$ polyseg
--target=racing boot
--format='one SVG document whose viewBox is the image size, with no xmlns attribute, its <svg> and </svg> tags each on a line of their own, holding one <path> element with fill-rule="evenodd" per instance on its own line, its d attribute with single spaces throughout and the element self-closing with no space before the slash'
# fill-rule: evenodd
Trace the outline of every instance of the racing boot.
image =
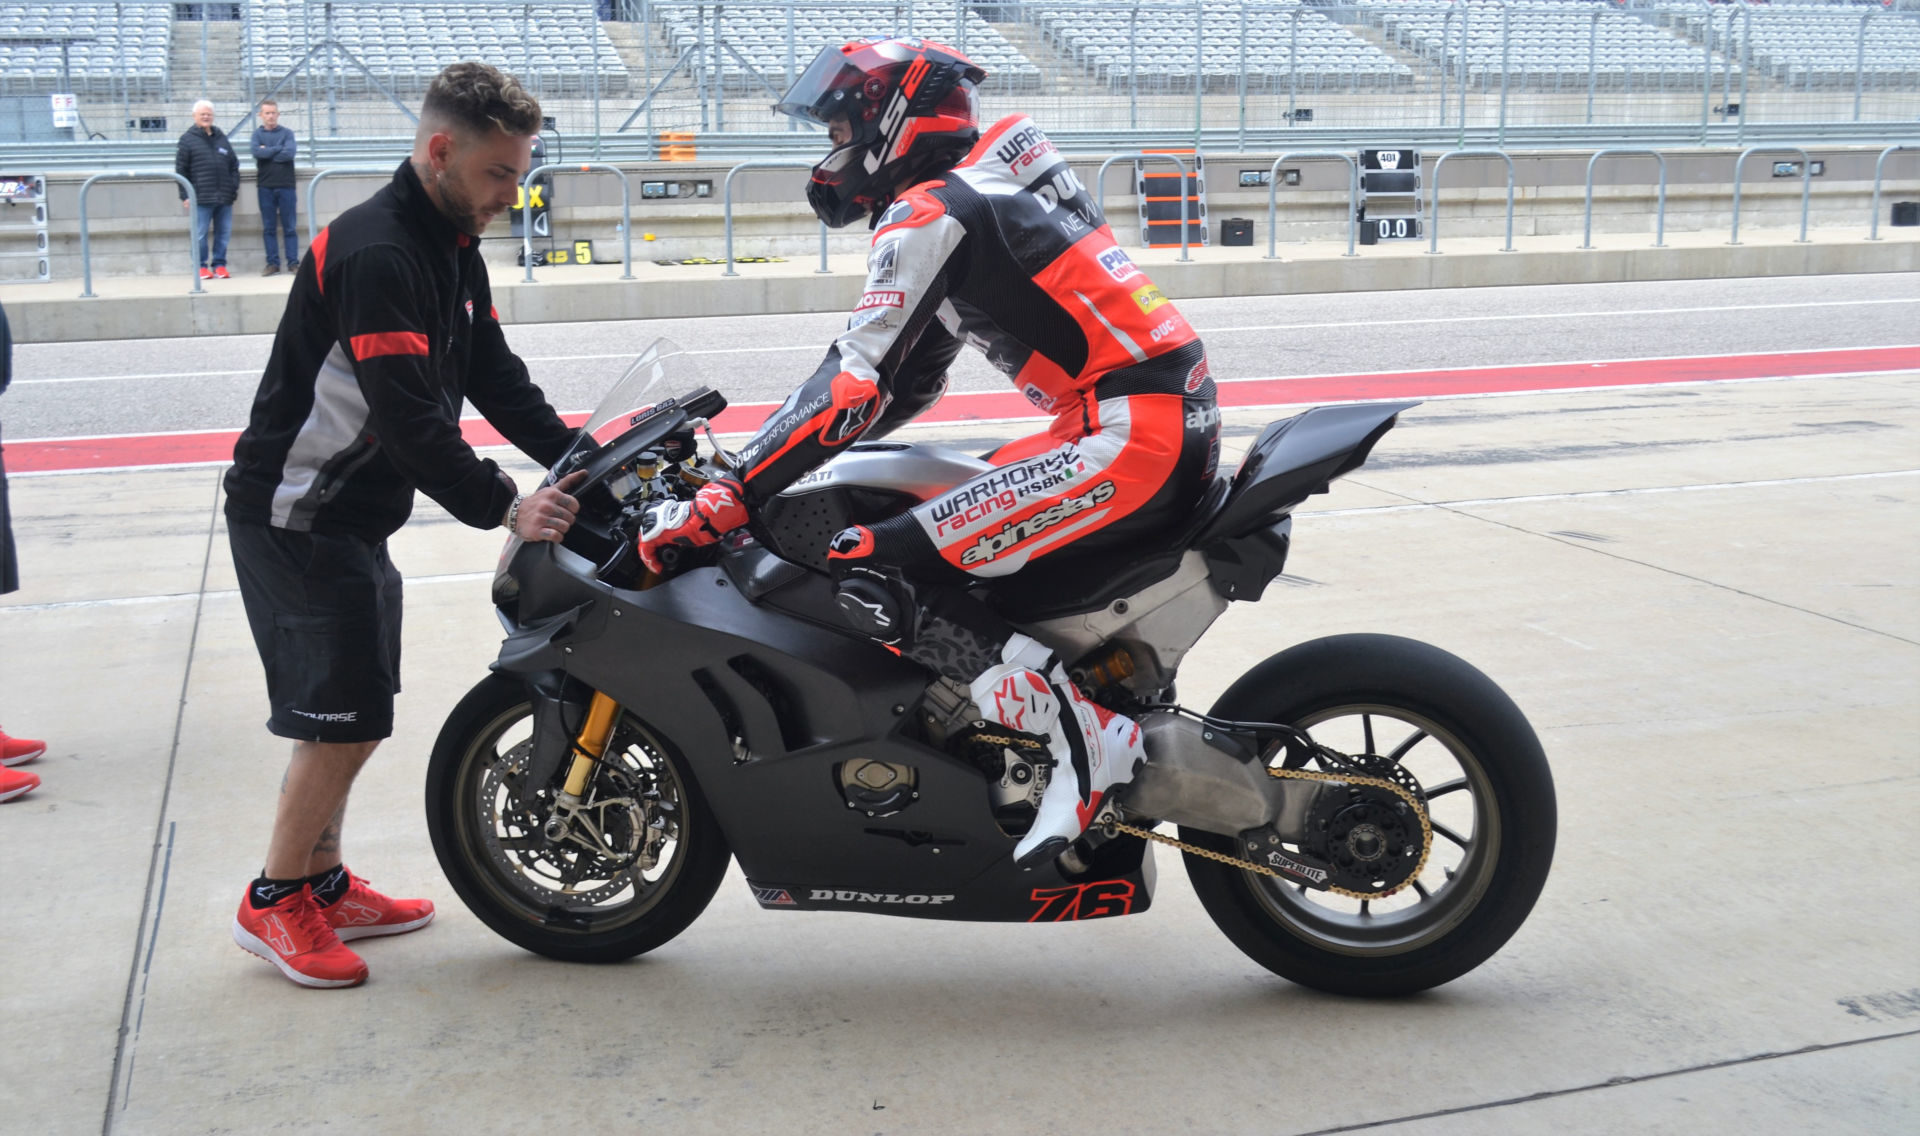
<svg viewBox="0 0 1920 1136">
<path fill-rule="evenodd" d="M 1025 869 L 1051 862 L 1083 834 L 1105 795 L 1116 785 L 1129 781 L 1145 756 L 1137 723 L 1091 702 L 1082 695 L 1049 649 L 1026 635 L 1015 634 L 1002 650 L 1002 662 L 979 676 L 971 685 L 971 693 L 984 718 L 1003 728 L 1041 739 L 1053 761 L 1053 769 L 1032 827 L 1014 849 L 1014 860 Z"/>
</svg>

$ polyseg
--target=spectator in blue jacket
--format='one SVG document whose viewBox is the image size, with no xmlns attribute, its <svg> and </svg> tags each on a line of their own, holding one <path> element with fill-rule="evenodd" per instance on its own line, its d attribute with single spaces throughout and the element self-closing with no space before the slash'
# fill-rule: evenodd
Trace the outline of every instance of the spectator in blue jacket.
<svg viewBox="0 0 1920 1136">
<path fill-rule="evenodd" d="M 287 271 L 297 269 L 299 258 L 296 212 L 297 195 L 294 169 L 298 142 L 290 129 L 279 125 L 279 111 L 276 101 L 269 99 L 262 102 L 258 112 L 260 124 L 252 133 L 251 146 L 256 165 L 256 187 L 263 228 L 266 262 L 262 276 L 273 276 L 281 271 L 281 244 L 283 239 Z"/>
<path fill-rule="evenodd" d="M 237 158 L 228 138 L 214 123 L 214 106 L 203 98 L 193 108 L 194 125 L 182 134 L 177 148 L 175 170 L 192 184 L 197 206 L 194 222 L 194 236 L 201 278 L 230 278 L 225 258 L 232 224 L 232 205 L 237 198 L 240 178 Z M 188 205 L 185 189 L 181 191 L 183 209 Z"/>
</svg>

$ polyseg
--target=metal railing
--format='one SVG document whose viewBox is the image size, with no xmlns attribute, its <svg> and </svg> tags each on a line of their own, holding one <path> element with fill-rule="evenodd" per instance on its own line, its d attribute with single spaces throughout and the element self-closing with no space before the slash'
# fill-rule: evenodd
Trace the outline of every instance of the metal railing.
<svg viewBox="0 0 1920 1136">
<path fill-rule="evenodd" d="M 1188 166 L 1178 155 L 1138 151 L 1110 156 L 1103 162 L 1096 173 L 1095 182 L 1096 205 L 1104 219 L 1106 212 L 1104 205 L 1104 180 L 1107 170 L 1116 162 L 1124 160 L 1139 162 L 1163 160 L 1172 162 L 1178 168 L 1180 181 L 1179 198 L 1180 202 L 1181 262 L 1190 261 L 1190 202 Z M 1144 222 L 1139 237 L 1142 248 L 1148 247 Z M 1136 191 L 1144 197 L 1144 189 L 1136 184 Z"/>
<path fill-rule="evenodd" d="M 723 215 L 725 258 L 724 276 L 739 276 L 734 267 L 732 191 L 735 177 L 743 170 L 756 169 L 811 169 L 815 163 L 811 161 L 797 160 L 757 160 L 740 163 L 729 170 L 724 181 L 723 194 Z M 820 262 L 814 274 L 828 274 L 828 229 L 823 220 L 819 226 Z"/>
<path fill-rule="evenodd" d="M 1359 204 L 1358 198 L 1359 180 L 1358 163 L 1352 155 L 1336 151 L 1308 151 L 1284 151 L 1271 164 L 1268 175 L 1269 194 L 1267 223 L 1269 232 L 1268 247 L 1265 259 L 1279 259 L 1276 254 L 1277 212 L 1277 188 L 1282 164 L 1288 160 L 1335 159 L 1344 161 L 1348 168 L 1348 250 L 1344 255 L 1349 257 L 1356 256 L 1355 245 L 1357 233 Z"/>
<path fill-rule="evenodd" d="M 1870 210 L 1871 214 L 1870 232 L 1866 240 L 1875 241 L 1882 239 L 1878 236 L 1878 211 L 1881 194 L 1883 166 L 1887 158 L 1893 153 L 1903 151 L 1920 151 L 1920 143 L 1914 144 L 1897 144 L 1889 146 L 1880 152 L 1875 164 L 1875 173 Z"/>
<path fill-rule="evenodd" d="M 1026 110 L 1057 133 L 1104 131 L 1127 150 L 1190 137 L 1205 148 L 1325 144 L 1325 129 L 1397 132 L 1387 144 L 1497 145 L 1542 141 L 1542 128 L 1613 129 L 1607 144 L 1650 145 L 1637 131 L 1679 128 L 1698 141 L 1776 138 L 1803 142 L 1820 126 L 1861 126 L 1850 136 L 1883 140 L 1920 116 L 1920 78 L 1898 58 L 1920 21 L 1920 2 L 1823 9 L 1685 0 L 1569 5 L 1547 37 L 1535 23 L 1543 8 L 1502 1 L 1242 0 L 1232 8 L 1192 0 L 1051 0 L 978 6 L 962 0 L 619 0 L 609 6 L 578 0 L 231 0 L 239 19 L 157 24 L 120 0 L 34 0 L 34 6 L 84 14 L 82 31 L 37 33 L 0 46 L 0 95 L 78 94 L 80 119 L 65 147 L 176 134 L 183 107 L 198 95 L 223 90 L 220 122 L 244 129 L 263 95 L 275 94 L 306 155 L 353 162 L 363 139 L 411 136 L 413 112 L 437 61 L 481 57 L 519 76 L 565 133 L 597 161 L 645 156 L 656 143 L 654 130 L 711 134 L 762 133 L 774 140 L 760 154 L 815 146 L 818 134 L 768 115 L 766 106 L 804 67 L 822 39 L 795 15 L 839 15 L 849 34 L 925 34 L 976 55 L 990 73 L 980 92 L 986 119 Z M 1776 39 L 1799 27 L 1818 33 L 1831 50 Z"/>
<path fill-rule="evenodd" d="M 549 163 L 532 168 L 522 180 L 521 189 L 525 207 L 522 211 L 523 221 L 523 258 L 525 266 L 524 282 L 534 283 L 533 269 L 534 261 L 532 246 L 533 229 L 532 196 L 534 179 L 540 174 L 559 170 L 586 173 L 596 170 L 612 174 L 619 179 L 622 192 L 623 273 L 620 279 L 633 280 L 631 234 L 632 228 L 630 186 L 626 174 L 618 168 L 607 163 L 589 162 L 585 163 Z"/>
<path fill-rule="evenodd" d="M 1497 157 L 1504 162 L 1506 173 L 1506 245 L 1499 251 L 1508 252 L 1513 251 L 1514 186 L 1514 166 L 1511 158 L 1505 151 L 1494 149 L 1464 149 L 1445 152 L 1435 160 L 1429 191 L 1428 220 L 1430 239 L 1428 254 L 1438 255 L 1440 173 L 1445 161 L 1457 157 Z"/>
<path fill-rule="evenodd" d="M 309 225 L 308 246 L 312 245 L 317 238 L 320 228 L 316 203 L 316 190 L 321 181 L 334 176 L 384 176 L 391 178 L 396 170 L 396 166 L 367 166 L 330 167 L 317 170 L 307 184 L 306 191 L 307 214 Z"/>
<path fill-rule="evenodd" d="M 187 192 L 187 230 L 191 293 L 204 292 L 199 275 L 199 251 L 195 237 L 195 223 L 198 205 L 196 192 L 188 179 L 172 171 L 120 171 L 99 173 L 88 178 L 80 188 L 78 205 L 83 275 L 83 291 L 80 298 L 95 298 L 91 288 L 91 273 L 89 220 L 87 200 L 91 187 L 103 180 L 169 180 L 180 185 Z M 211 225 L 206 239 L 212 240 Z"/>
<path fill-rule="evenodd" d="M 1659 151 L 1641 148 L 1610 148 L 1597 151 L 1589 160 L 1586 167 L 1583 240 L 1580 249 L 1592 249 L 1592 215 L 1595 165 L 1601 157 L 1627 154 L 1650 155 L 1656 159 L 1659 171 L 1658 200 L 1656 215 L 1656 240 L 1653 247 L 1664 247 L 1664 217 L 1666 205 L 1667 175 L 1666 159 Z"/>
<path fill-rule="evenodd" d="M 1800 234 L 1795 243 L 1808 243 L 1808 218 L 1810 201 L 1811 161 L 1805 149 L 1798 146 L 1755 146 L 1742 151 L 1736 160 L 1733 177 L 1733 199 L 1732 203 L 1730 245 L 1739 245 L 1738 233 L 1742 198 L 1742 175 L 1745 160 L 1756 153 L 1794 153 L 1800 156 L 1800 174 L 1802 186 Z"/>
</svg>

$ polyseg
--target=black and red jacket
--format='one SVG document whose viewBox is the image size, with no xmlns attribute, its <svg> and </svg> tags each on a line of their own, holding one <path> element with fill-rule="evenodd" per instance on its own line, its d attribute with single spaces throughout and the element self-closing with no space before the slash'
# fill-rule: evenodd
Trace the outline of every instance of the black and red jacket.
<svg viewBox="0 0 1920 1136">
<path fill-rule="evenodd" d="M 246 426 L 225 479 L 228 518 L 292 530 L 350 534 L 380 541 L 406 522 L 417 488 L 466 524 L 485 529 L 499 524 L 513 496 L 513 486 L 493 461 L 479 458 L 460 434 L 462 399 L 469 400 L 507 439 L 543 466 L 557 462 L 573 437 L 503 338 L 477 239 L 459 231 L 428 198 L 409 162 L 403 161 L 390 183 L 321 230 L 303 258 Z"/>
</svg>

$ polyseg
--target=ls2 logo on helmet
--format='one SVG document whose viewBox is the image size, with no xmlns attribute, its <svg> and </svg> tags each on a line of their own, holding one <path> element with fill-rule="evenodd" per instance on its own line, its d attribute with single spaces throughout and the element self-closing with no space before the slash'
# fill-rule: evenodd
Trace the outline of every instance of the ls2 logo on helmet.
<svg viewBox="0 0 1920 1136">
<path fill-rule="evenodd" d="M 898 156 L 894 153 L 898 136 L 905 121 L 910 101 L 932 68 L 923 55 L 915 58 L 903 77 L 879 124 L 879 142 L 865 155 L 864 166 L 869 175 L 876 173 L 889 156 Z"/>
</svg>

